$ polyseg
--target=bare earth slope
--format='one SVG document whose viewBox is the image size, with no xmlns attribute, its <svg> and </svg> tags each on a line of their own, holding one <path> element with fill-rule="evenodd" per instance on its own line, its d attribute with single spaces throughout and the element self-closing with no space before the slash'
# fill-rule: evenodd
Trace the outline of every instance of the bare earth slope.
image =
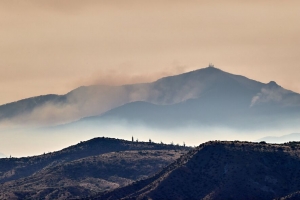
<svg viewBox="0 0 300 200">
<path fill-rule="evenodd" d="M 295 196 L 299 194 L 291 194 L 300 190 L 300 147 L 298 143 L 291 143 L 280 145 L 275 145 L 259 143 L 239 142 L 217 142 L 209 142 L 201 145 L 176 161 L 157 174 L 149 178 L 92 198 L 90 199 L 193 199 L 275 199 L 287 196 L 286 198 L 289 199 L 288 195 Z"/>
</svg>

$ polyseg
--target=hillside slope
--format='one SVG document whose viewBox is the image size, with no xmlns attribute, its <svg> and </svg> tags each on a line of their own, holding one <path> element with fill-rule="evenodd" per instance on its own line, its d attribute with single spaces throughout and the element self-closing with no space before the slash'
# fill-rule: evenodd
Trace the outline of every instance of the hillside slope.
<svg viewBox="0 0 300 200">
<path fill-rule="evenodd" d="M 140 150 L 138 151 L 122 151 L 107 153 L 96 156 L 92 156 L 61 164 L 51 167 L 46 167 L 30 176 L 13 181 L 10 181 L 0 185 L 0 199 L 6 198 L 7 199 L 14 197 L 18 199 L 61 199 L 78 198 L 117 188 L 121 186 L 125 186 L 139 179 L 145 178 L 155 173 L 174 161 L 185 153 L 187 152 L 183 150 Z"/>
<path fill-rule="evenodd" d="M 238 142 L 209 142 L 201 145 L 161 171 L 152 177 L 112 191 L 89 199 L 195 199 L 271 199 L 284 197 L 300 190 L 300 182 L 298 178 L 300 175 L 300 148 L 299 143 L 291 143 L 280 145 L 273 145 L 260 143 Z"/>
</svg>

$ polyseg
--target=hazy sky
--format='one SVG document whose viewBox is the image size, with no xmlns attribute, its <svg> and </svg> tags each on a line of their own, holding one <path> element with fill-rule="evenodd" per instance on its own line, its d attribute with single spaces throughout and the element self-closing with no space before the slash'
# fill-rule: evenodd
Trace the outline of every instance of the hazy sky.
<svg viewBox="0 0 300 200">
<path fill-rule="evenodd" d="M 2 0 L 0 6 L 0 104 L 36 95 L 51 93 L 63 94 L 80 85 L 98 84 L 118 84 L 151 81 L 164 76 L 205 67 L 212 61 L 216 67 L 229 72 L 243 75 L 264 82 L 274 80 L 285 88 L 300 92 L 300 0 L 294 0 L 256 0 L 248 1 L 220 0 L 200 1 L 181 0 L 111 0 L 107 1 L 95 0 L 17 0 Z"/>
</svg>

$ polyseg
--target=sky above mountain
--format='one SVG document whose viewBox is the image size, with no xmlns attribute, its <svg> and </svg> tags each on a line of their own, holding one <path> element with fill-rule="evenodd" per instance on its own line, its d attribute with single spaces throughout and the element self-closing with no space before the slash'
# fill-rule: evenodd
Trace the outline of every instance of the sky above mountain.
<svg viewBox="0 0 300 200">
<path fill-rule="evenodd" d="M 243 2 L 234 0 L 226 1 L 217 0 L 213 1 L 195 1 L 159 0 L 147 1 L 130 0 L 126 1 L 118 0 L 104 1 L 88 0 L 84 1 L 76 0 L 47 0 L 43 1 L 35 0 L 23 1 L 12 0 L 0 2 L 0 82 L 1 104 L 36 95 L 52 93 L 63 94 L 81 85 L 100 84 L 118 85 L 122 84 L 153 81 L 161 77 L 206 67 L 210 61 L 223 70 L 236 74 L 240 74 L 265 83 L 273 80 L 285 88 L 300 92 L 299 68 L 300 32 L 299 20 L 300 16 L 300 2 L 296 0 L 284 1 L 277 0 L 271 1 L 248 1 Z"/>
</svg>

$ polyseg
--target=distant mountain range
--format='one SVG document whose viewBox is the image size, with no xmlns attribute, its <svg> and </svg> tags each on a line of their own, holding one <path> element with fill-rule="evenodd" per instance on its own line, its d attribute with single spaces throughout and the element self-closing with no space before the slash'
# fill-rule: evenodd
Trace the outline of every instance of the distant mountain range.
<svg viewBox="0 0 300 200">
<path fill-rule="evenodd" d="M 198 147 L 180 158 L 153 176 L 143 180 L 135 182 L 127 186 L 120 188 L 88 198 L 89 199 L 108 199 L 112 200 L 123 199 L 203 199 L 207 200 L 224 199 L 267 199 L 299 199 L 300 183 L 298 178 L 300 174 L 300 148 L 299 143 L 290 143 L 282 145 L 272 145 L 264 143 L 236 142 L 222 142 L 216 141 L 202 144 Z"/>
<path fill-rule="evenodd" d="M 262 138 L 256 141 L 264 141 L 268 143 L 283 143 L 295 141 L 300 141 L 300 133 L 294 133 L 290 134 L 276 137 L 274 136 L 270 136 Z"/>
<path fill-rule="evenodd" d="M 4 154 L 0 152 L 0 158 L 5 158 L 7 156 L 5 155 Z"/>
<path fill-rule="evenodd" d="M 296 93 L 283 88 L 272 81 L 267 84 L 252 80 L 245 77 L 228 73 L 213 67 L 209 67 L 182 74 L 163 78 L 151 83 L 138 84 L 119 86 L 91 86 L 78 88 L 65 95 L 49 95 L 31 98 L 0 106 L 0 120 L 28 124 L 33 123 L 55 125 L 77 121 L 71 125 L 85 123 L 92 125 L 98 125 L 123 121 L 130 124 L 140 124 L 151 127 L 163 128 L 180 127 L 188 125 L 205 126 L 214 126 L 249 129 L 289 127 L 299 125 L 300 113 L 300 95 Z"/>
<path fill-rule="evenodd" d="M 0 199 L 61 199 L 80 198 L 127 185 L 139 179 L 145 178 L 155 173 L 174 161 L 192 148 L 174 145 L 158 144 L 151 142 L 134 142 L 109 138 L 95 138 L 88 141 L 82 142 L 59 151 L 31 157 L 15 158 L 6 158 L 0 159 Z"/>
</svg>

